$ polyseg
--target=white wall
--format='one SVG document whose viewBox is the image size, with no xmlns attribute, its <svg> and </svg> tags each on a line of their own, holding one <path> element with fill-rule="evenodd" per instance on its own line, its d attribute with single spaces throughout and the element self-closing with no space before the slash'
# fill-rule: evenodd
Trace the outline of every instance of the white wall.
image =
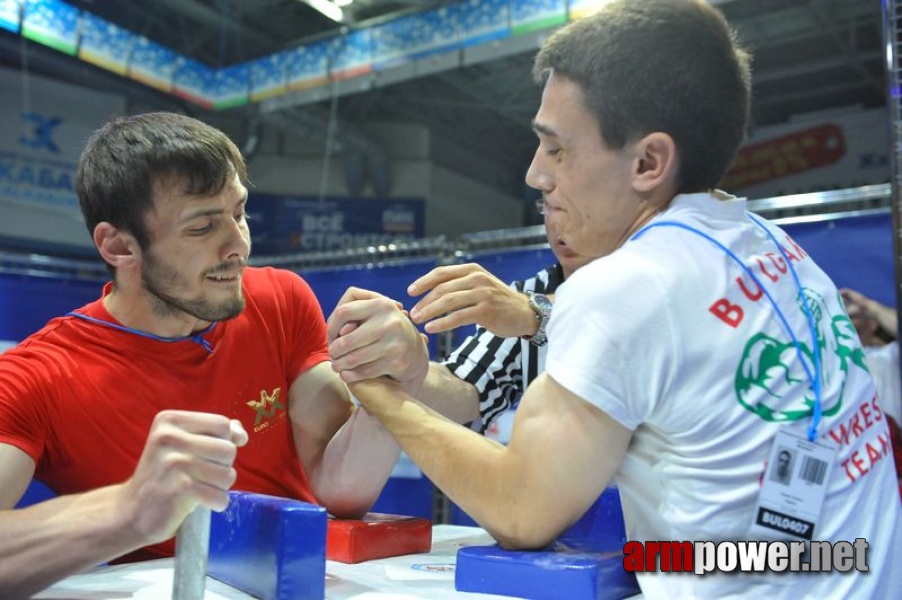
<svg viewBox="0 0 902 600">
<path fill-rule="evenodd" d="M 40 170 L 49 164 L 54 177 L 66 176 L 74 182 L 75 164 L 88 136 L 110 117 L 127 111 L 124 97 L 96 92 L 31 75 L 26 78 L 17 72 L 0 70 L 0 187 L 0 235 L 35 242 L 90 248 L 94 245 L 85 229 L 71 184 L 61 191 L 27 183 L 29 179 L 40 180 Z M 417 198 L 425 200 L 425 234 L 455 236 L 468 232 L 521 226 L 522 210 L 520 201 L 462 174 L 437 165 L 431 156 L 433 147 L 429 129 L 411 123 L 368 123 L 357 132 L 377 142 L 389 158 L 392 198 Z M 325 174 L 324 141 L 304 139 L 296 133 L 271 127 L 264 130 L 261 146 L 249 162 L 249 176 L 256 190 L 262 193 L 291 196 L 318 196 L 323 189 L 326 196 L 349 197 L 350 192 L 346 183 L 342 154 L 332 156 Z M 35 111 L 47 118 L 61 120 L 54 128 L 53 141 L 61 146 L 61 153 L 45 148 L 32 149 L 19 141 L 25 130 L 27 139 L 29 122 L 20 115 Z M 200 117 L 229 134 L 240 147 L 247 137 L 247 123 L 236 113 L 212 113 Z M 368 183 L 360 195 L 362 203 L 375 194 Z M 135 111 L 148 111 L 156 108 L 135 106 Z"/>
<path fill-rule="evenodd" d="M 366 125 L 367 134 L 380 143 L 389 156 L 392 182 L 391 195 L 397 198 L 421 198 L 425 200 L 425 235 L 429 237 L 443 235 L 451 237 L 483 230 L 518 227 L 522 225 L 522 202 L 464 175 L 435 164 L 430 158 L 430 137 L 427 128 L 411 124 L 387 123 Z M 269 194 L 315 196 L 319 194 L 325 166 L 322 147 L 283 133 L 272 132 L 264 136 L 265 143 L 249 165 L 249 175 L 258 191 Z M 339 153 L 329 161 L 325 190 L 326 195 L 348 197 L 349 191 L 345 182 L 342 157 Z M 372 188 L 367 185 L 361 196 L 361 201 L 373 196 Z M 282 155 L 274 154 L 281 148 Z"/>
<path fill-rule="evenodd" d="M 111 117 L 125 113 L 125 100 L 121 97 L 57 82 L 32 74 L 0 69 L 0 190 L 0 237 L 83 247 L 93 246 L 82 221 L 74 189 L 75 173 L 78 157 L 89 135 Z"/>
<path fill-rule="evenodd" d="M 249 163 L 249 176 L 258 191 L 270 194 L 314 196 L 318 195 L 323 176 L 324 162 L 321 157 L 258 155 Z M 430 172 L 431 165 L 427 160 L 403 159 L 391 159 L 392 196 L 400 198 L 428 198 L 430 191 Z M 345 180 L 341 156 L 335 156 L 330 162 L 326 179 L 326 195 L 348 197 L 349 193 Z M 364 191 L 363 197 L 373 197 L 372 189 L 368 186 Z"/>
<path fill-rule="evenodd" d="M 88 249 L 94 247 L 93 241 L 88 233 L 80 214 L 69 209 L 39 204 L 29 204 L 0 198 L 0 236 L 27 240 L 39 244 L 43 242 L 54 245 L 71 246 Z"/>
<path fill-rule="evenodd" d="M 452 237 L 473 232 L 518 227 L 522 225 L 523 208 L 520 200 L 503 194 L 495 189 L 472 180 L 460 174 L 441 167 L 434 167 L 432 171 L 432 188 L 429 201 L 426 206 L 426 235 L 431 236 L 443 234 Z"/>
</svg>

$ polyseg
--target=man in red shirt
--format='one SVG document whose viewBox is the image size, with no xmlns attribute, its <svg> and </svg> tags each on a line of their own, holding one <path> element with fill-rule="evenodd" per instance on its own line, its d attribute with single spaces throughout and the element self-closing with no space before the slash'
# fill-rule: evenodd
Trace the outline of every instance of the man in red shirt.
<svg viewBox="0 0 902 600">
<path fill-rule="evenodd" d="M 247 267 L 251 240 L 246 217 L 246 167 L 238 149 L 223 133 L 196 120 L 176 114 L 156 113 L 113 120 L 90 139 L 80 161 L 76 187 L 87 226 L 113 277 L 98 300 L 55 320 L 0 357 L 0 598 L 27 597 L 67 575 L 143 548 L 133 559 L 171 554 L 171 539 L 182 520 L 197 504 L 221 511 L 227 504 L 229 487 L 320 503 L 337 517 L 361 517 L 375 501 L 400 453 L 397 445 L 380 424 L 364 410 L 354 408 L 346 387 L 329 365 L 324 316 L 308 285 L 293 272 Z M 12 510 L 33 477 L 54 489 L 61 496 L 27 508 Z"/>
</svg>

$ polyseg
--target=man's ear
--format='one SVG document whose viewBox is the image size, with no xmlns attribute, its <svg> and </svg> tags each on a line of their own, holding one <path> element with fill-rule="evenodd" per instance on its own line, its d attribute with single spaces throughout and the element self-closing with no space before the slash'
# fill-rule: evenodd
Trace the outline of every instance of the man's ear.
<svg viewBox="0 0 902 600">
<path fill-rule="evenodd" d="M 638 192 L 647 193 L 663 187 L 670 188 L 674 185 L 678 168 L 678 161 L 676 144 L 671 136 L 662 132 L 653 132 L 640 139 L 634 146 L 636 154 L 633 186 Z"/>
<path fill-rule="evenodd" d="M 93 238 L 94 242 L 103 260 L 118 270 L 132 267 L 141 263 L 141 248 L 132 234 L 118 228 L 107 222 L 100 222 L 94 227 Z"/>
</svg>

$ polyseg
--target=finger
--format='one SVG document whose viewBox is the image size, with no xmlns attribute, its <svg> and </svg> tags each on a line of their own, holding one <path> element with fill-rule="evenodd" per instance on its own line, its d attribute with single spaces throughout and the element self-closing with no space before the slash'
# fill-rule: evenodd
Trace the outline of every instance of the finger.
<svg viewBox="0 0 902 600">
<path fill-rule="evenodd" d="M 333 370 L 340 372 L 345 370 L 354 369 L 368 363 L 379 363 L 388 366 L 398 362 L 405 363 L 409 362 L 411 352 L 421 348 L 411 348 L 412 339 L 403 340 L 384 328 L 377 332 L 357 331 L 347 337 L 339 338 L 330 348 Z M 360 335 L 348 349 L 337 349 L 332 353 L 332 347 L 337 345 L 354 335 Z M 388 370 L 379 374 L 394 374 L 398 370 Z M 402 371 L 406 366 L 402 364 L 396 368 Z"/>
<path fill-rule="evenodd" d="M 368 345 L 356 349 L 352 352 L 346 354 L 339 358 L 332 361 L 333 370 L 340 373 L 345 371 L 357 369 L 366 364 L 379 362 L 387 353 L 381 352 L 376 352 L 375 345 Z"/>
<path fill-rule="evenodd" d="M 347 355 L 359 349 L 372 344 L 378 344 L 382 352 L 389 350 L 387 344 L 394 343 L 402 339 L 409 338 L 414 327 L 410 319 L 406 316 L 393 304 L 389 305 L 380 303 L 379 310 L 369 318 L 358 324 L 353 328 L 347 327 L 340 331 L 341 335 L 329 343 L 330 358 L 334 361 L 341 361 Z M 340 368 L 347 368 L 349 365 L 341 365 Z"/>
<path fill-rule="evenodd" d="M 159 432 L 155 437 L 159 446 L 189 457 L 224 466 L 231 466 L 237 456 L 237 445 L 230 440 L 202 434 L 194 434 L 174 429 Z"/>
<path fill-rule="evenodd" d="M 408 288 L 408 294 L 412 296 L 417 296 L 426 293 L 442 283 L 463 277 L 475 270 L 483 270 L 482 267 L 474 263 L 467 263 L 469 264 L 444 266 L 434 268 L 430 272 L 414 281 Z"/>
<path fill-rule="evenodd" d="M 416 331 L 414 337 L 388 343 L 378 340 L 374 343 L 359 347 L 338 359 L 332 360 L 332 368 L 346 381 L 352 381 L 383 376 L 388 376 L 398 379 L 405 379 L 410 372 L 411 366 L 428 355 L 426 348 L 427 337 Z"/>
<path fill-rule="evenodd" d="M 352 323 L 348 323 L 343 326 L 339 333 L 339 337 L 345 336 L 349 334 L 358 328 L 358 323 L 354 322 Z"/>
<path fill-rule="evenodd" d="M 249 435 L 240 421 L 233 419 L 230 422 L 230 440 L 237 447 L 242 447 L 246 445 L 249 440 Z"/>
<path fill-rule="evenodd" d="M 421 298 L 410 310 L 411 319 L 420 324 L 445 312 L 457 309 L 470 304 L 469 294 L 472 290 L 472 286 L 466 283 L 465 278 L 456 278 L 437 285 Z M 463 294 L 463 296 L 453 296 L 453 294 Z"/>
<path fill-rule="evenodd" d="M 448 313 L 440 317 L 425 323 L 424 328 L 429 334 L 436 334 L 455 329 L 455 328 L 465 326 L 476 324 L 478 321 L 476 311 L 472 309 L 463 309 Z"/>
<path fill-rule="evenodd" d="M 385 297 L 383 295 L 377 292 L 351 286 L 345 292 L 338 301 L 337 306 L 339 306 L 345 303 L 360 300 L 367 300 Z"/>
<path fill-rule="evenodd" d="M 229 439 L 231 435 L 231 428 L 230 419 L 220 414 L 177 410 L 162 410 L 155 417 L 151 428 L 172 427 L 193 434 L 205 435 L 223 439 Z"/>
<path fill-rule="evenodd" d="M 375 297 L 365 300 L 357 300 L 337 307 L 327 321 L 327 341 L 331 342 L 342 336 L 341 331 L 348 323 L 363 323 L 380 314 L 390 314 L 400 311 L 401 303 L 382 295 L 376 295 Z"/>
<path fill-rule="evenodd" d="M 211 510 L 218 512 L 222 512 L 228 507 L 230 498 L 229 499 L 228 488 L 224 489 L 199 482 L 195 482 L 192 487 L 193 494 L 197 499 L 198 503 Z"/>
<path fill-rule="evenodd" d="M 338 364 L 340 368 L 348 368 L 348 356 L 375 343 L 386 334 L 386 328 L 366 323 L 360 325 L 353 323 L 342 329 L 339 336 L 328 345 L 330 356 L 333 362 Z"/>
<path fill-rule="evenodd" d="M 327 320 L 327 333 L 328 339 L 334 339 L 342 326 L 349 320 L 347 306 L 371 300 L 383 299 L 387 299 L 385 296 L 376 292 L 351 286 L 347 289 L 341 297 Z"/>
<path fill-rule="evenodd" d="M 473 308 L 478 303 L 480 293 L 471 289 L 455 290 L 457 286 L 443 284 L 431 292 L 411 309 L 411 319 L 418 324 L 423 324 L 448 314 Z M 427 329 L 431 334 L 436 332 Z"/>
<path fill-rule="evenodd" d="M 355 300 L 355 301 L 338 306 L 333 312 L 327 321 L 327 341 L 330 342 L 340 337 L 342 329 L 350 323 L 360 322 L 370 318 L 379 307 L 379 303 L 374 303 L 373 300 Z"/>
<path fill-rule="evenodd" d="M 222 491 L 226 491 L 232 487 L 237 479 L 237 471 L 234 467 L 204 460 L 193 460 L 188 467 L 188 471 L 193 481 L 209 486 Z"/>
<path fill-rule="evenodd" d="M 330 343 L 341 336 L 341 331 L 348 323 L 353 322 L 353 315 L 359 311 L 354 310 L 356 304 L 346 303 L 336 307 L 326 321 L 327 331 L 327 342 Z"/>
</svg>

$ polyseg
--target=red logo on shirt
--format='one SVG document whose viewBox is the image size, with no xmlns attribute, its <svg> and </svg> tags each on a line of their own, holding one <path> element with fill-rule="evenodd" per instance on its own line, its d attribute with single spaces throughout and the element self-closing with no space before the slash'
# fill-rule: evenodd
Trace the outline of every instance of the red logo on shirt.
<svg viewBox="0 0 902 600">
<path fill-rule="evenodd" d="M 270 395 L 264 390 L 260 390 L 260 400 L 251 400 L 246 404 L 256 411 L 256 416 L 254 426 L 254 432 L 260 431 L 273 423 L 280 410 L 284 413 L 286 408 L 284 404 L 279 401 L 280 392 L 280 388 L 275 388 Z"/>
</svg>

